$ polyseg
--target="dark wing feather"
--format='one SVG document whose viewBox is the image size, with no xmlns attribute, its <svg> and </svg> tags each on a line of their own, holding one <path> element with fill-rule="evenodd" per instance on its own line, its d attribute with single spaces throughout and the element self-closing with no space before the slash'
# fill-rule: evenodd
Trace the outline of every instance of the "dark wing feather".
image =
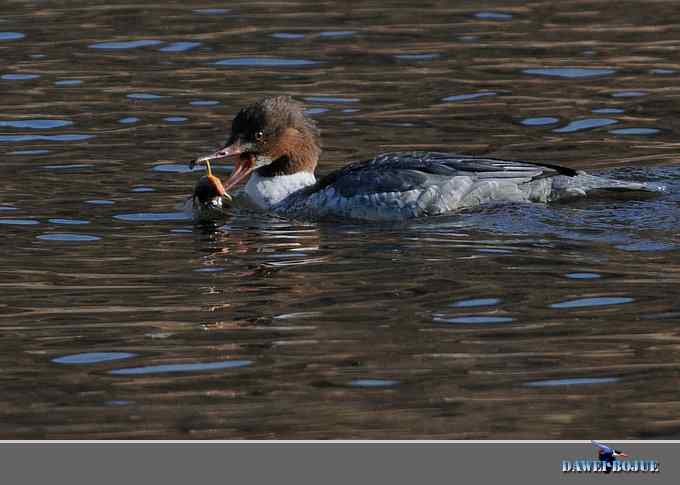
<svg viewBox="0 0 680 485">
<path fill-rule="evenodd" d="M 348 197 L 365 193 L 402 192 L 432 184 L 441 183 L 443 179 L 458 176 L 468 176 L 480 179 L 493 179 L 514 178 L 535 180 L 541 178 L 563 175 L 573 176 L 577 174 L 574 170 L 549 164 L 508 161 L 485 158 L 470 157 L 444 153 L 430 152 L 384 153 L 371 160 L 355 162 L 324 177 L 313 187 L 316 191 L 331 186 L 343 196 Z"/>
</svg>

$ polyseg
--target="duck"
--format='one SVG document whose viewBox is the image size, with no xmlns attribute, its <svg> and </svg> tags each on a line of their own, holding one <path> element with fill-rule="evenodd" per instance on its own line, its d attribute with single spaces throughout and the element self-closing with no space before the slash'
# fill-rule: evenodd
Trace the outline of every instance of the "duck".
<svg viewBox="0 0 680 485">
<path fill-rule="evenodd" d="M 317 179 L 316 170 L 321 153 L 320 131 L 315 121 L 308 116 L 302 103 L 288 96 L 270 96 L 244 107 L 233 118 L 229 137 L 219 150 L 191 161 L 190 167 L 225 159 L 235 159 L 235 168 L 219 190 L 226 194 L 243 181 L 245 197 L 250 204 L 261 210 L 296 219 L 375 221 L 398 221 L 458 212 L 493 204 L 522 203 L 545 203 L 605 192 L 634 192 L 659 193 L 666 189 L 662 186 L 650 183 L 616 180 L 549 163 L 514 161 L 430 151 L 414 151 L 381 153 L 371 159 L 354 162 Z"/>
</svg>

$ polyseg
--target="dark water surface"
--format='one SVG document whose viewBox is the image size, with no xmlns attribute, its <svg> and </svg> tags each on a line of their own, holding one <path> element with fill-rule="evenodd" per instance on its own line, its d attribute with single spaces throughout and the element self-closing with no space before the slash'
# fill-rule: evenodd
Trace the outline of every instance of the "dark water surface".
<svg viewBox="0 0 680 485">
<path fill-rule="evenodd" d="M 680 97 L 680 7 L 673 1 L 453 2 L 184 2 L 54 1 L 4 1 L 0 13 L 0 296 L 0 438 L 610 438 L 678 438 L 680 431 L 680 237 L 679 101 Z M 184 162 L 219 145 L 237 108 L 266 94 L 287 93 L 304 100 L 322 128 L 325 146 L 320 173 L 383 150 L 431 149 L 555 163 L 668 185 L 669 193 L 653 199 L 583 201 L 569 204 L 502 207 L 388 226 L 304 223 L 235 210 L 221 227 L 197 226 L 175 207 L 187 197 L 199 173 L 190 173 Z"/>
</svg>

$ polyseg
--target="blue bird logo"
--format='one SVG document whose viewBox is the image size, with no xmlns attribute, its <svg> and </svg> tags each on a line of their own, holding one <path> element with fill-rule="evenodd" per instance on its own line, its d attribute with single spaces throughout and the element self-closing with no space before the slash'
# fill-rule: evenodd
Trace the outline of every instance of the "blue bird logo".
<svg viewBox="0 0 680 485">
<path fill-rule="evenodd" d="M 604 472 L 609 474 L 612 470 L 614 461 L 620 458 L 625 458 L 629 456 L 629 455 L 623 452 L 598 441 L 592 440 L 591 439 L 591 443 L 598 448 L 598 457 L 601 462 L 604 462 L 605 466 Z"/>
</svg>

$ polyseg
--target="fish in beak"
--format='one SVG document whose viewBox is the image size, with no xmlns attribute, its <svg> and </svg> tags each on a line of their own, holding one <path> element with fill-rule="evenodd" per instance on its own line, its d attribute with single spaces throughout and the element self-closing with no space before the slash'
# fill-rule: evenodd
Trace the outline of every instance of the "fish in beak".
<svg viewBox="0 0 680 485">
<path fill-rule="evenodd" d="M 208 221 L 224 216 L 223 205 L 225 200 L 231 201 L 231 197 L 226 191 L 220 179 L 212 174 L 210 162 L 206 160 L 205 163 L 207 170 L 207 175 L 200 178 L 195 187 L 192 198 L 193 202 L 193 210 L 195 219 Z"/>
<path fill-rule="evenodd" d="M 224 183 L 222 187 L 225 194 L 234 187 L 244 180 L 257 166 L 257 158 L 255 154 L 248 150 L 251 148 L 250 144 L 245 144 L 238 140 L 222 148 L 211 154 L 200 157 L 192 161 L 189 165 L 191 169 L 198 164 L 205 164 L 209 167 L 210 161 L 236 157 L 235 167 L 230 176 Z"/>
<path fill-rule="evenodd" d="M 200 178 L 195 187 L 193 195 L 194 207 L 202 209 L 208 209 L 221 210 L 223 203 L 223 198 L 230 198 L 226 192 L 221 181 L 216 177 L 210 174 Z"/>
</svg>

